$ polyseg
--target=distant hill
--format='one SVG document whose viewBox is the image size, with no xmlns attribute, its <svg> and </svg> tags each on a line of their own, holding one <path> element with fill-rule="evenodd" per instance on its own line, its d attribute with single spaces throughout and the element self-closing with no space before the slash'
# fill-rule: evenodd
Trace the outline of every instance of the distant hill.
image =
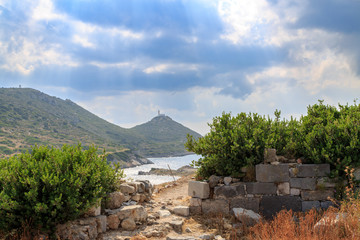
<svg viewBox="0 0 360 240">
<path fill-rule="evenodd" d="M 201 135 L 194 131 L 173 120 L 169 117 L 162 114 L 155 117 L 150 121 L 146 123 L 136 126 L 130 129 L 133 132 L 137 134 L 135 135 L 140 135 L 149 141 L 153 142 L 154 144 L 150 146 L 139 143 L 139 151 L 138 151 L 140 155 L 146 155 L 155 157 L 159 157 L 164 156 L 164 148 L 166 148 L 166 155 L 172 155 L 172 156 L 188 154 L 188 152 L 184 149 L 184 145 L 187 139 L 187 134 L 190 134 L 196 138 L 202 137 Z"/>
<path fill-rule="evenodd" d="M 110 123 L 102 119 L 79 106 L 70 100 L 64 100 L 50 96 L 37 90 L 26 88 L 0 88 L 0 156 L 9 155 L 30 149 L 32 145 L 39 144 L 58 146 L 65 144 L 75 144 L 80 142 L 85 146 L 92 144 L 104 148 L 110 153 L 118 153 L 113 155 L 112 160 L 124 162 L 129 161 L 135 161 L 143 163 L 144 159 L 139 159 L 138 153 L 145 157 L 154 156 L 165 156 L 185 154 L 184 146 L 176 143 L 183 142 L 183 134 L 176 137 L 178 131 L 170 132 L 167 133 L 173 137 L 167 136 L 166 139 L 173 139 L 170 142 L 160 137 L 150 138 L 146 130 L 139 131 L 139 126 L 130 129 L 126 129 Z M 151 132 L 155 130 L 147 130 Z"/>
</svg>

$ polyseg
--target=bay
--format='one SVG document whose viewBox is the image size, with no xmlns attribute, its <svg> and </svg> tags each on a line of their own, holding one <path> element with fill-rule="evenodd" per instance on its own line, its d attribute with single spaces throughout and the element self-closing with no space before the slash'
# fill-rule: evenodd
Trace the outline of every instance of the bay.
<svg viewBox="0 0 360 240">
<path fill-rule="evenodd" d="M 189 155 L 177 157 L 154 158 L 148 158 L 155 164 L 147 164 L 131 168 L 124 169 L 124 173 L 126 174 L 126 180 L 149 180 L 153 184 L 159 184 L 167 182 L 170 182 L 174 180 L 172 176 L 168 175 L 163 176 L 155 175 L 138 175 L 138 171 L 143 171 L 148 172 L 152 168 L 163 168 L 168 169 L 168 164 L 172 170 L 176 170 L 181 167 L 190 164 L 194 160 L 198 160 L 200 157 L 200 155 L 193 154 Z M 175 176 L 175 179 L 178 179 L 180 177 Z"/>
</svg>

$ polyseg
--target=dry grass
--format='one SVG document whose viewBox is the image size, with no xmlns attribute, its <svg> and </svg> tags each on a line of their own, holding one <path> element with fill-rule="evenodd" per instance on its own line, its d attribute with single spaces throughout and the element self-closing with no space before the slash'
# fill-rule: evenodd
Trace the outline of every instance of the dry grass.
<svg viewBox="0 0 360 240">
<path fill-rule="evenodd" d="M 339 208 L 330 208 L 324 212 L 319 212 L 315 210 L 312 210 L 305 213 L 294 213 L 291 211 L 282 211 L 277 214 L 273 220 L 269 221 L 262 221 L 256 225 L 245 230 L 245 237 L 242 239 L 253 240 L 336 240 L 340 239 L 349 240 L 360 240 L 360 202 L 353 183 L 353 169 L 347 169 L 347 173 L 349 177 L 349 187 L 346 188 L 346 197 L 341 203 Z M 315 225 L 322 219 L 323 225 Z M 234 237 L 231 239 L 240 239 L 235 237 Z"/>
</svg>

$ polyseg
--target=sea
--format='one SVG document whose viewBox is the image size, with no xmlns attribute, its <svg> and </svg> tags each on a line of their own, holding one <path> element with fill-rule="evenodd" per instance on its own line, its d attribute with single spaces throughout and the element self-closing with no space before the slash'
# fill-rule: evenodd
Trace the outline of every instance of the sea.
<svg viewBox="0 0 360 240">
<path fill-rule="evenodd" d="M 124 172 L 126 175 L 125 179 L 130 180 L 149 180 L 153 184 L 159 184 L 167 182 L 170 182 L 174 180 L 173 176 L 167 175 L 163 176 L 155 175 L 138 175 L 138 171 L 143 171 L 148 172 L 152 168 L 163 168 L 168 169 L 168 164 L 171 170 L 176 170 L 181 167 L 186 165 L 190 165 L 193 160 L 198 160 L 200 157 L 200 155 L 191 154 L 193 155 L 189 155 L 177 157 L 152 158 L 147 158 L 153 162 L 153 164 L 147 164 L 131 168 L 124 168 Z M 180 177 L 174 176 L 175 180 Z"/>
</svg>

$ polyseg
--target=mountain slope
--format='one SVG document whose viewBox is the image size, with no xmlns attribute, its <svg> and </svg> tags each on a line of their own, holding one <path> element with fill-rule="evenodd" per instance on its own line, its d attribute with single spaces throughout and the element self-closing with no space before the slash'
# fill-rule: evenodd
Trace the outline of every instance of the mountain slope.
<svg viewBox="0 0 360 240">
<path fill-rule="evenodd" d="M 133 161 L 134 157 L 140 162 L 144 161 L 137 159 L 137 155 L 126 151 L 128 149 L 146 157 L 153 156 L 165 156 L 186 154 L 183 144 L 183 135 L 179 134 L 176 127 L 172 127 L 174 131 L 167 130 L 166 135 L 159 135 L 156 137 L 152 137 L 152 132 L 159 131 L 151 128 L 160 126 L 155 124 L 134 127 L 133 129 L 126 129 L 110 123 L 98 117 L 69 100 L 64 100 L 54 97 L 48 95 L 36 90 L 27 88 L 0 88 L 0 155 L 8 155 L 30 149 L 32 145 L 41 144 L 60 146 L 63 144 L 75 144 L 80 142 L 84 145 L 94 144 L 102 148 L 111 153 L 121 152 L 121 154 L 114 154 L 112 159 L 116 159 L 121 156 L 121 161 Z M 144 129 L 145 126 L 151 129 Z"/>
<path fill-rule="evenodd" d="M 130 129 L 133 132 L 137 135 L 141 135 L 142 136 L 155 144 L 148 146 L 141 144 L 139 146 L 139 153 L 143 155 L 145 151 L 147 155 L 155 157 L 164 156 L 164 147 L 165 147 L 167 155 L 180 155 L 189 153 L 184 149 L 184 144 L 187 140 L 186 135 L 190 134 L 196 138 L 202 137 L 201 135 L 177 122 L 173 120 L 169 117 L 162 114 L 155 117 L 150 121 L 146 123 L 136 126 Z"/>
</svg>

